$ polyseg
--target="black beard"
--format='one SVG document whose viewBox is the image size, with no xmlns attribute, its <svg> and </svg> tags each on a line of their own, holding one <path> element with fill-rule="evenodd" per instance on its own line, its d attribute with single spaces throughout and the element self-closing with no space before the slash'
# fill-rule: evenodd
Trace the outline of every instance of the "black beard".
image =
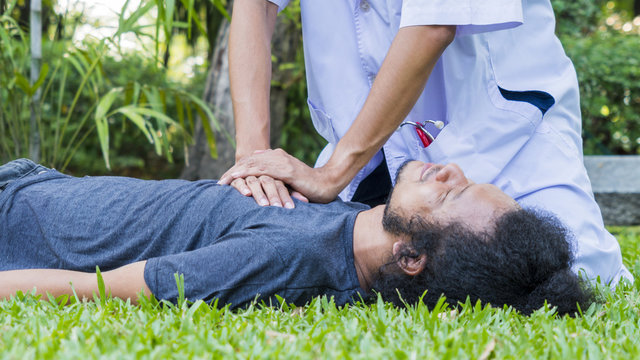
<svg viewBox="0 0 640 360">
<path fill-rule="evenodd" d="M 382 220 L 383 229 L 387 232 L 394 235 L 410 235 L 412 232 L 412 225 L 410 220 L 403 217 L 393 210 L 389 204 L 389 201 L 385 206 L 384 212 Z"/>
<path fill-rule="evenodd" d="M 390 203 L 394 193 L 396 187 L 393 187 L 389 195 L 385 207 L 382 221 L 383 229 L 388 232 L 394 235 L 407 235 L 411 234 L 411 223 L 410 219 L 406 219 L 399 215 L 395 210 L 391 208 Z M 411 161 L 405 161 L 399 168 L 396 174 L 395 181 L 395 185 L 401 180 L 401 175 L 406 166 Z"/>
</svg>

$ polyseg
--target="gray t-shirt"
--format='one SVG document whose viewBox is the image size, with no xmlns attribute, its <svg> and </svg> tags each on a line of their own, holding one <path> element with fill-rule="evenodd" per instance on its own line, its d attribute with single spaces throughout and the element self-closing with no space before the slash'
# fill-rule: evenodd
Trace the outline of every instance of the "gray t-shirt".
<svg viewBox="0 0 640 360">
<path fill-rule="evenodd" d="M 177 180 L 149 181 L 120 177 L 93 177 L 75 178 L 51 170 L 44 173 L 27 177 L 12 183 L 0 195 L 0 270 L 35 268 L 53 268 L 93 272 L 97 264 L 103 272 L 138 260 L 148 260 L 144 274 L 146 283 L 157 298 L 175 301 L 178 295 L 174 273 L 184 274 L 186 297 L 191 300 L 202 299 L 208 301 L 218 298 L 221 305 L 229 303 L 234 307 L 244 305 L 256 298 L 276 303 L 276 294 L 295 304 L 304 304 L 314 296 L 324 294 L 335 297 L 336 303 L 343 304 L 358 298 L 359 288 L 353 257 L 353 229 L 357 213 L 368 208 L 364 205 L 335 201 L 326 205 L 297 202 L 295 210 L 257 206 L 252 198 L 244 197 L 231 187 L 216 185 L 215 181 L 189 181 Z"/>
</svg>

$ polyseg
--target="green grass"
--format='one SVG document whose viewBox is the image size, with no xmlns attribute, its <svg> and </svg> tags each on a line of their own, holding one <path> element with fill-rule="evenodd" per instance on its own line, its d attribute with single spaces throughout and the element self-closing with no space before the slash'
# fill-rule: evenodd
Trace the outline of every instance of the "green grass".
<svg viewBox="0 0 640 360">
<path fill-rule="evenodd" d="M 613 292 L 603 293 L 605 302 L 584 310 L 584 316 L 576 318 L 554 316 L 553 310 L 541 309 L 529 317 L 520 316 L 509 309 L 498 309 L 478 304 L 465 304 L 458 312 L 443 303 L 431 311 L 422 306 L 408 310 L 399 310 L 381 302 L 368 306 L 360 305 L 338 308 L 325 298 L 316 299 L 306 307 L 294 308 L 284 305 L 265 307 L 257 305 L 241 311 L 220 310 L 201 302 L 190 305 L 162 306 L 154 300 L 143 299 L 138 307 L 124 301 L 104 298 L 94 302 L 79 302 L 73 298 L 62 298 L 52 301 L 39 301 L 30 295 L 19 296 L 11 301 L 0 301 L 0 357 L 5 359 L 62 358 L 269 358 L 462 358 L 543 358 L 564 359 L 637 358 L 640 353 L 640 281 L 633 285 L 620 286 Z M 640 279 L 640 228 L 611 228 L 621 243 L 625 265 Z"/>
</svg>

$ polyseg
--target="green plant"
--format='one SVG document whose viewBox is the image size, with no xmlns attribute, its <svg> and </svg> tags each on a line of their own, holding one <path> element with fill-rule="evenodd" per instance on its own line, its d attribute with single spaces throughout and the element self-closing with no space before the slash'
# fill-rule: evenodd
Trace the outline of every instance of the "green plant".
<svg viewBox="0 0 640 360">
<path fill-rule="evenodd" d="M 589 154 L 640 154 L 640 61 L 637 55 L 640 50 L 640 30 L 630 19 L 628 10 L 632 7 L 630 1 L 580 0 L 575 1 L 559 0 L 552 0 L 557 19 L 557 33 L 564 45 L 568 56 L 573 60 L 579 79 L 583 125 L 584 153 Z M 619 7 L 623 3 L 625 10 Z"/>
<path fill-rule="evenodd" d="M 12 158 L 28 156 L 29 141 L 28 108 L 32 105 L 43 110 L 38 118 L 38 128 L 42 142 L 40 153 L 43 164 L 61 169 L 66 168 L 80 147 L 91 136 L 97 136 L 106 167 L 110 168 L 110 128 L 117 123 L 130 122 L 153 146 L 158 155 L 163 154 L 172 162 L 171 138 L 180 138 L 185 146 L 190 140 L 190 134 L 193 130 L 193 114 L 198 113 L 203 119 L 212 156 L 217 156 L 211 123 L 217 124 L 212 112 L 202 100 L 173 83 L 167 83 L 161 86 L 133 81 L 119 87 L 112 86 L 112 82 L 104 76 L 104 64 L 111 50 L 122 52 L 119 48 L 119 41 L 122 34 L 131 33 L 139 37 L 148 36 L 144 31 L 145 27 L 138 24 L 138 20 L 160 2 L 143 2 L 127 17 L 121 14 L 118 30 L 114 36 L 102 39 L 86 39 L 79 45 L 67 40 L 47 42 L 40 79 L 32 85 L 26 80 L 28 57 L 28 38 L 15 21 L 8 15 L 16 4 L 14 0 L 0 19 L 0 46 L 3 50 L 0 56 L 0 115 L 0 160 L 6 161 Z M 39 88 L 42 92 L 41 101 L 35 105 L 31 103 L 32 94 Z M 175 112 L 167 116 L 167 97 L 175 106 Z M 152 58 L 149 62 L 156 65 L 157 61 Z"/>
<path fill-rule="evenodd" d="M 607 0 L 551 0 L 557 20 L 556 32 L 562 37 L 566 36 L 579 37 L 591 33 L 596 30 L 599 25 L 602 15 L 602 9 Z"/>
<path fill-rule="evenodd" d="M 640 59 L 637 55 L 640 50 L 640 36 L 624 34 L 616 31 L 599 31 L 590 36 L 582 38 L 565 38 L 564 43 L 567 52 L 575 64 L 579 79 L 581 94 L 581 105 L 583 118 L 584 153 L 593 154 L 640 154 Z"/>
</svg>

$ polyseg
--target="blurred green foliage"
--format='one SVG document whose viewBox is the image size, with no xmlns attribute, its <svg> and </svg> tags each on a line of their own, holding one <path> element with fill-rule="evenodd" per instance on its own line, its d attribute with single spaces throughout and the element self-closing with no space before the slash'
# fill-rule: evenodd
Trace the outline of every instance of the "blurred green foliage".
<svg viewBox="0 0 640 360">
<path fill-rule="evenodd" d="M 564 44 L 576 67 L 580 83 L 583 126 L 584 150 L 586 154 L 640 154 L 640 35 L 627 35 L 614 31 L 599 31 L 587 37 L 565 39 Z"/>
<path fill-rule="evenodd" d="M 551 0 L 556 15 L 557 21 L 556 32 L 563 37 L 577 37 L 594 32 L 597 29 L 602 16 L 602 10 L 607 1 L 605 0 Z"/>
<path fill-rule="evenodd" d="M 173 178 L 178 177 L 185 157 L 185 143 L 190 140 L 188 134 L 193 132 L 193 125 L 186 120 L 186 133 L 170 128 L 168 132 L 169 144 L 169 151 L 172 157 L 172 163 L 165 157 L 158 156 L 153 146 L 150 146 L 143 133 L 134 129 L 130 123 L 118 121 L 110 135 L 111 145 L 111 170 L 107 169 L 100 159 L 100 145 L 97 137 L 89 137 L 78 150 L 68 166 L 68 173 L 79 174 L 105 175 L 110 174 L 143 178 Z M 104 77 L 109 79 L 109 88 L 131 89 L 136 84 L 144 84 L 149 88 L 163 89 L 172 88 L 198 96 L 203 93 L 206 74 L 202 68 L 188 84 L 179 83 L 167 77 L 167 73 L 163 68 L 150 63 L 148 59 L 141 56 L 136 52 L 125 53 L 120 59 L 109 56 L 104 58 L 102 66 Z M 177 118 L 178 108 L 175 97 L 164 95 L 164 110 L 169 116 Z M 191 117 L 195 121 L 195 112 Z"/>
<path fill-rule="evenodd" d="M 173 11 L 169 2 L 151 0 L 142 2 L 138 7 L 129 10 L 126 17 L 120 14 L 115 35 L 103 38 L 85 36 L 82 41 L 74 41 L 78 15 L 73 13 L 73 20 L 59 16 L 56 28 L 62 28 L 44 41 L 41 77 L 33 86 L 28 81 L 30 56 L 28 36 L 14 17 L 19 3 L 15 0 L 8 3 L 0 17 L 0 138 L 0 160 L 5 162 L 14 158 L 28 156 L 31 143 L 29 119 L 31 105 L 38 110 L 37 120 L 41 143 L 39 154 L 41 164 L 78 174 L 103 174 L 109 172 L 112 159 L 115 174 L 145 177 L 176 177 L 179 167 L 165 165 L 174 162 L 174 156 L 181 160 L 193 134 L 195 114 L 210 121 L 205 121 L 211 154 L 215 156 L 215 144 L 210 123 L 216 124 L 211 110 L 201 99 L 202 87 L 186 85 L 168 78 L 166 69 L 160 65 L 162 56 L 158 51 L 159 45 L 163 41 L 158 32 L 172 33 L 173 26 L 189 29 L 178 21 L 168 23 L 166 12 Z M 145 51 L 126 52 L 120 46 L 121 36 L 132 35 L 138 38 L 152 38 L 157 52 Z M 164 21 L 156 21 L 155 37 L 149 35 L 139 21 L 155 7 L 162 7 Z M 31 97 L 37 89 L 43 93 L 40 101 L 34 102 Z M 159 173 L 158 168 L 168 168 L 168 173 Z M 201 75 L 196 84 L 203 84 Z M 164 161 L 157 162 L 164 155 Z"/>
<path fill-rule="evenodd" d="M 569 57 L 573 60 L 579 78 L 583 124 L 584 154 L 640 154 L 640 26 L 631 17 L 632 1 L 619 2 L 599 0 L 552 0 L 557 18 L 557 32 Z"/>
</svg>

